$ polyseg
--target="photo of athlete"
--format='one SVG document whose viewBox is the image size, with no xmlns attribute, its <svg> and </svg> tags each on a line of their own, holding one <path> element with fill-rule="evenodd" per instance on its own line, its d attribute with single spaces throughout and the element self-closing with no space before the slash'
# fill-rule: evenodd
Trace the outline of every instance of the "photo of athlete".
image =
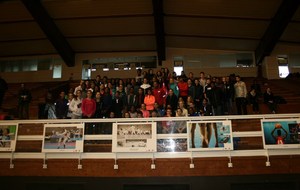
<svg viewBox="0 0 300 190">
<path fill-rule="evenodd" d="M 188 146 L 188 150 L 191 151 L 202 151 L 210 149 L 215 150 L 233 149 L 232 137 L 231 126 L 231 122 L 229 121 L 217 121 L 219 122 L 211 121 L 203 121 L 199 122 L 188 122 L 188 134 L 189 132 L 188 138 L 189 136 L 188 142 L 189 142 Z"/>
<path fill-rule="evenodd" d="M 276 123 L 273 130 L 272 130 L 271 134 L 274 139 L 278 145 L 281 144 L 285 144 L 285 140 L 287 136 L 288 132 L 284 129 L 280 123 Z M 282 130 L 285 133 L 283 134 L 282 135 Z M 275 130 L 277 134 L 276 135 L 274 134 L 275 132 Z"/>
<path fill-rule="evenodd" d="M 17 128 L 17 124 L 4 124 L 0 125 L 0 151 L 14 151 L 15 149 L 16 142 Z"/>
<path fill-rule="evenodd" d="M 44 138 L 42 150 L 44 152 L 79 152 L 83 151 L 83 135 L 84 137 L 83 129 L 83 125 L 78 126 L 74 125 L 66 124 L 59 126 L 61 125 L 53 124 L 48 124 L 49 126 L 46 125 L 44 130 Z"/>
</svg>

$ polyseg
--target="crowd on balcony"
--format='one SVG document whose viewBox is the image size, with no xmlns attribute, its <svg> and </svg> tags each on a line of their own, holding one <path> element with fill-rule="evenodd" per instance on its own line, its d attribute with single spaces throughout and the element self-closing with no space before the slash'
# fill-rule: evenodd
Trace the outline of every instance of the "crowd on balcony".
<svg viewBox="0 0 300 190">
<path fill-rule="evenodd" d="M 175 117 L 225 115 L 234 114 L 247 114 L 247 104 L 253 105 L 253 113 L 259 113 L 258 98 L 262 96 L 259 84 L 254 82 L 248 93 L 245 82 L 243 82 L 240 76 L 233 74 L 219 78 L 207 75 L 203 72 L 196 78 L 191 71 L 187 76 L 183 71 L 179 77 L 175 72 L 169 73 L 168 69 L 163 68 L 155 73 L 151 68 L 147 71 L 137 70 L 137 74 L 135 78 L 121 79 L 102 77 L 99 74 L 94 80 L 81 80 L 79 85 L 75 89 L 71 88 L 67 92 L 61 91 L 57 100 L 53 100 L 51 92 L 47 96 L 45 110 L 46 118 L 53 119 L 58 119 L 69 118 L 73 119 L 86 118 L 136 118 L 159 117 Z M 276 109 L 276 105 L 272 103 L 272 93 L 269 88 L 268 100 L 265 102 L 270 105 L 270 109 L 275 113 Z"/>
</svg>

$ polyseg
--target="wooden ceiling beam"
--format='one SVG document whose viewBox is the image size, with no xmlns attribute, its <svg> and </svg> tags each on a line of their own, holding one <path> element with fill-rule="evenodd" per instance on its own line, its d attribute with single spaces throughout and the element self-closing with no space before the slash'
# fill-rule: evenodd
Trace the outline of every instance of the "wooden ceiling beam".
<svg viewBox="0 0 300 190">
<path fill-rule="evenodd" d="M 260 42 L 255 51 L 255 55 L 256 63 L 258 66 L 263 61 L 264 57 L 270 55 L 281 36 L 284 31 L 291 20 L 294 14 L 297 10 L 299 6 L 299 0 L 283 0 L 280 6 L 265 32 Z"/>
<path fill-rule="evenodd" d="M 163 1 L 164 0 L 152 0 L 153 10 L 154 21 L 155 27 L 156 42 L 156 46 L 158 59 L 161 65 L 161 61 L 165 60 L 166 58 L 165 36 L 164 21 Z"/>
<path fill-rule="evenodd" d="M 22 0 L 23 3 L 32 16 L 38 24 L 52 44 L 64 61 L 65 62 L 67 66 L 71 67 L 75 66 L 75 54 L 72 48 L 68 42 L 54 22 L 42 4 L 40 0 Z"/>
</svg>

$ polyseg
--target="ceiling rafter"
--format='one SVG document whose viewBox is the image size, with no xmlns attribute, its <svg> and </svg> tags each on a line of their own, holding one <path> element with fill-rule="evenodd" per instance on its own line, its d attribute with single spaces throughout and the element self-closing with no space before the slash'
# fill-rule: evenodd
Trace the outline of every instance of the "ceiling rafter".
<svg viewBox="0 0 300 190">
<path fill-rule="evenodd" d="M 157 54 L 159 63 L 161 64 L 161 60 L 162 61 L 166 59 L 165 35 L 164 22 L 163 0 L 152 0 L 153 10 L 154 22 L 155 26 L 156 44 Z"/>
<path fill-rule="evenodd" d="M 72 48 L 68 42 L 54 22 L 42 4 L 40 0 L 22 0 L 23 3 L 32 16 L 50 41 L 59 54 L 62 58 L 66 64 L 67 66 L 71 67 L 75 66 L 75 54 Z"/>
<path fill-rule="evenodd" d="M 258 65 L 263 61 L 264 57 L 270 55 L 279 39 L 289 23 L 292 18 L 294 14 L 297 10 L 299 6 L 300 2 L 299 0 L 283 0 L 282 3 L 271 21 L 262 38 L 260 42 L 255 51 L 255 57 L 257 66 Z"/>
</svg>

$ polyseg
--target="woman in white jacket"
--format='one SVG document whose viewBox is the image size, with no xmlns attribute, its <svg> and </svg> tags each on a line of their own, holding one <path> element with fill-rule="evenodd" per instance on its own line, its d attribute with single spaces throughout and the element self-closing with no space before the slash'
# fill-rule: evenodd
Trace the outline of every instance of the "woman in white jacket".
<svg viewBox="0 0 300 190">
<path fill-rule="evenodd" d="M 71 114 L 71 119 L 81 119 L 82 117 L 82 112 L 81 108 L 82 100 L 82 94 L 81 90 L 77 90 L 76 95 L 72 100 L 70 103 L 69 107 L 69 111 L 73 114 Z"/>
</svg>

